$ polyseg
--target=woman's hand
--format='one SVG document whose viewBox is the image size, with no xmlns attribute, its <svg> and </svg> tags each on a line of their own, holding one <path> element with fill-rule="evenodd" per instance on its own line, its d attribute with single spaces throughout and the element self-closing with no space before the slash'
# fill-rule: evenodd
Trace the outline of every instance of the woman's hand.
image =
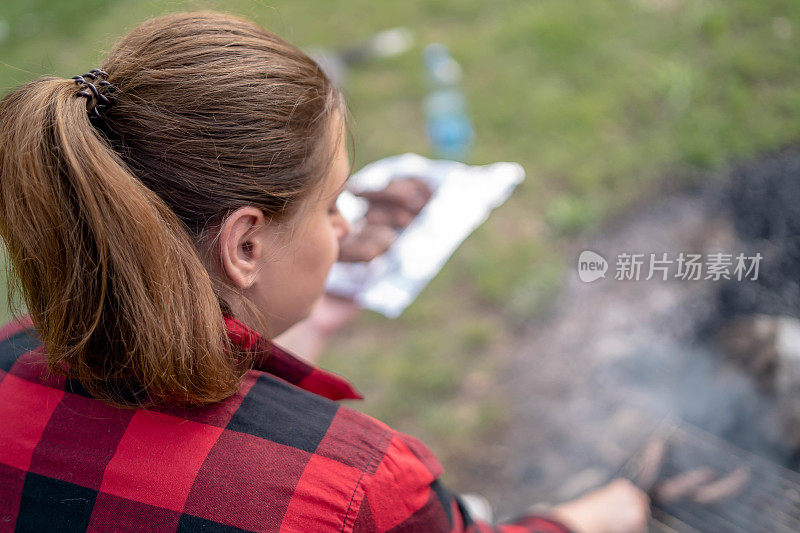
<svg viewBox="0 0 800 533">
<path fill-rule="evenodd" d="M 648 496 L 631 482 L 625 479 L 616 479 L 607 485 L 573 501 L 565 503 L 554 508 L 552 512 L 553 516 L 578 533 L 643 533 L 647 531 L 647 524 L 650 514 L 650 504 Z"/>
</svg>

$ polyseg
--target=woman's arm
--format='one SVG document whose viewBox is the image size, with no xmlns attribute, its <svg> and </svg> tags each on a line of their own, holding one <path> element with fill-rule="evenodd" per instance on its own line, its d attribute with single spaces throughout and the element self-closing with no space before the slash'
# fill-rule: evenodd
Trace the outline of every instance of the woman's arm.
<svg viewBox="0 0 800 533">
<path fill-rule="evenodd" d="M 558 517 L 530 514 L 511 523 L 493 525 L 473 517 L 459 495 L 452 492 L 439 480 L 443 469 L 431 451 L 420 440 L 405 434 L 395 432 L 377 466 L 363 478 L 364 490 L 357 511 L 352 533 L 382 533 L 392 531 L 428 533 L 573 533 Z M 624 533 L 633 533 L 633 530 L 620 530 Z M 591 529 L 591 533 L 602 529 Z M 582 530 L 575 533 L 586 533 Z"/>
<path fill-rule="evenodd" d="M 331 295 L 326 293 L 318 299 L 308 317 L 274 339 L 277 344 L 312 364 L 316 363 L 331 336 L 351 322 L 358 316 L 361 310 L 360 306 L 351 300 Z"/>
</svg>

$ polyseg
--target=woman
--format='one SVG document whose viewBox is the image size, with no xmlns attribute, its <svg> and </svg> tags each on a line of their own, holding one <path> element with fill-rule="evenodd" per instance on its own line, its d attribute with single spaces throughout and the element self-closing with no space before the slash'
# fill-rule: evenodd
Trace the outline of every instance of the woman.
<svg viewBox="0 0 800 533">
<path fill-rule="evenodd" d="M 0 530 L 305 531 L 481 531 L 490 526 L 474 521 L 461 500 L 438 481 L 442 466 L 421 442 L 334 401 L 360 396 L 346 381 L 306 363 L 269 341 L 306 317 L 323 290 L 324 279 L 349 228 L 334 204 L 349 174 L 345 135 L 346 108 L 342 96 L 307 55 L 253 23 L 213 12 L 171 14 L 142 23 L 116 45 L 101 68 L 71 79 L 41 78 L 17 88 L 0 103 L 0 231 L 9 251 L 13 292 L 22 292 L 29 313 L 0 330 Z M 633 531 L 643 528 L 647 499 L 629 484 L 618 482 L 583 499 L 555 508 L 548 517 L 526 516 L 503 531 Z"/>
</svg>

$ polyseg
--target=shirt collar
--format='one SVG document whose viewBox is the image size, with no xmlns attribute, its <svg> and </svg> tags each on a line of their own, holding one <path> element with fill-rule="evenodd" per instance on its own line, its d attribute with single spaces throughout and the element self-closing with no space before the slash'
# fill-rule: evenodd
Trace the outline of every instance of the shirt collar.
<svg viewBox="0 0 800 533">
<path fill-rule="evenodd" d="M 308 391 L 333 400 L 350 399 L 363 399 L 362 395 L 345 379 L 333 373 L 321 369 L 302 360 L 263 336 L 227 313 L 224 317 L 228 335 L 232 342 L 237 346 L 253 355 L 255 369 L 271 374 Z"/>
</svg>

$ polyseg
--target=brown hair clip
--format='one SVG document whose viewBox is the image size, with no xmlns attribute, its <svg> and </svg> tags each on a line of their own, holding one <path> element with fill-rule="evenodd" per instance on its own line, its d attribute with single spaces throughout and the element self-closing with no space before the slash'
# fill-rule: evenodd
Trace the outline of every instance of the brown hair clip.
<svg viewBox="0 0 800 533">
<path fill-rule="evenodd" d="M 87 98 L 87 112 L 90 119 L 95 118 L 101 118 L 103 113 L 111 106 L 111 102 L 106 95 L 113 93 L 117 87 L 107 81 L 108 74 L 104 71 L 99 69 L 92 69 L 87 73 L 72 77 L 76 84 L 84 88 L 76 93 L 76 94 Z M 96 86 L 93 82 L 99 79 Z"/>
</svg>

